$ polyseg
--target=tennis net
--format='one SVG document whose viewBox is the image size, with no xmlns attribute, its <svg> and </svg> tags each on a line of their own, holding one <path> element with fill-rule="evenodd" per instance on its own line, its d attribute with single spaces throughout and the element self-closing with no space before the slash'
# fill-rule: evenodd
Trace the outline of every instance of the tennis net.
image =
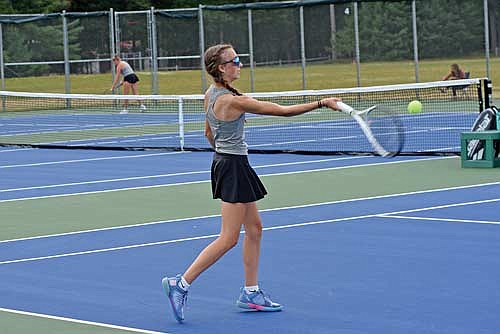
<svg viewBox="0 0 500 334">
<path fill-rule="evenodd" d="M 9 145 L 39 147 L 105 149 L 211 150 L 204 134 L 203 95 L 145 95 L 137 96 L 31 93 L 0 91 L 0 145 Z M 335 96 L 357 109 L 361 109 L 374 105 L 383 106 L 399 118 L 405 129 L 406 137 L 403 154 L 457 154 L 460 150 L 460 133 L 470 129 L 479 112 L 488 106 L 487 79 L 467 79 L 452 81 L 356 88 L 247 94 L 260 100 L 275 102 L 284 105 L 316 101 L 325 97 Z M 347 115 L 323 108 L 295 117 L 262 116 L 246 114 L 245 133 L 250 152 L 271 153 L 282 152 L 320 154 L 362 154 L 371 152 L 371 147 L 355 122 Z M 407 105 L 412 100 L 422 101 L 423 111 L 417 114 L 408 114 Z M 126 99 L 130 102 L 127 114 L 121 113 Z M 144 104 L 147 109 L 142 111 L 139 104 Z"/>
</svg>

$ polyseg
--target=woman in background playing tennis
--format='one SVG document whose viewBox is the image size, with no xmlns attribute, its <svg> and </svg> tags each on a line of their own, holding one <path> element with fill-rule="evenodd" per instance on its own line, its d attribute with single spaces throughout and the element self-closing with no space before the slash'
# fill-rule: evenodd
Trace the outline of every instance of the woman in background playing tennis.
<svg viewBox="0 0 500 334">
<path fill-rule="evenodd" d="M 118 55 L 115 55 L 112 60 L 116 68 L 116 76 L 111 88 L 111 92 L 117 87 L 121 74 L 123 77 L 123 82 L 122 80 L 124 95 L 128 95 L 131 89 L 134 95 L 138 95 L 138 87 L 139 78 L 135 73 L 132 68 L 127 62 L 122 60 Z M 123 109 L 121 113 L 128 113 L 128 100 L 124 100 Z M 146 106 L 140 102 L 140 109 L 143 113 L 146 109 Z"/>
<path fill-rule="evenodd" d="M 246 309 L 253 309 L 261 311 L 280 311 L 283 306 L 274 302 L 258 286 L 258 267 L 262 230 L 262 222 L 255 202 L 261 199 L 268 193 L 249 163 L 247 157 L 248 151 L 244 136 L 245 113 L 281 116 L 296 116 L 323 107 L 328 107 L 337 111 L 337 98 L 328 98 L 314 102 L 289 106 L 283 106 L 269 102 L 262 102 L 242 94 L 230 85 L 240 77 L 241 62 L 233 47 L 227 44 L 213 46 L 206 50 L 204 59 L 207 71 L 212 77 L 215 83 L 206 91 L 204 106 L 206 114 L 205 135 L 215 151 L 211 171 L 213 199 L 221 198 L 221 229 L 219 237 L 203 249 L 184 274 L 173 277 L 165 277 L 162 281 L 163 288 L 168 296 L 173 309 L 175 318 L 180 322 L 184 320 L 184 307 L 189 287 L 197 277 L 237 244 L 242 226 L 245 230 L 243 245 L 243 261 L 245 277 L 245 283 L 236 302 L 239 307 Z"/>
</svg>

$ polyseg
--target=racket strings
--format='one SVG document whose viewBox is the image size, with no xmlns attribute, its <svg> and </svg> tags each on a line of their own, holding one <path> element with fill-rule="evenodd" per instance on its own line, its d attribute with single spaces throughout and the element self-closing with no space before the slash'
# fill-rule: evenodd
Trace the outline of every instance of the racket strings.
<svg viewBox="0 0 500 334">
<path fill-rule="evenodd" d="M 396 117 L 381 108 L 376 108 L 365 116 L 365 120 L 370 128 L 372 134 L 377 143 L 390 155 L 395 155 L 401 151 L 404 143 L 403 128 L 401 121 Z"/>
</svg>

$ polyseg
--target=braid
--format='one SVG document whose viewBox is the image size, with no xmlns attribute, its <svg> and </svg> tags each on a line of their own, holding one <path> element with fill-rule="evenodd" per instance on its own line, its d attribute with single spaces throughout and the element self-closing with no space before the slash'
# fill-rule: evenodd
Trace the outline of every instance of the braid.
<svg viewBox="0 0 500 334">
<path fill-rule="evenodd" d="M 233 46 L 229 44 L 218 44 L 207 49 L 204 56 L 204 60 L 207 73 L 211 75 L 215 82 L 223 85 L 227 89 L 236 95 L 241 96 L 242 94 L 235 88 L 225 81 L 221 73 L 217 67 L 222 63 L 221 55 L 225 50 L 233 48 Z"/>
<path fill-rule="evenodd" d="M 239 96 L 244 95 L 237 90 L 237 89 L 233 87 L 228 83 L 225 80 L 221 80 L 224 82 L 220 82 L 224 85 L 224 87 L 236 95 Z"/>
</svg>

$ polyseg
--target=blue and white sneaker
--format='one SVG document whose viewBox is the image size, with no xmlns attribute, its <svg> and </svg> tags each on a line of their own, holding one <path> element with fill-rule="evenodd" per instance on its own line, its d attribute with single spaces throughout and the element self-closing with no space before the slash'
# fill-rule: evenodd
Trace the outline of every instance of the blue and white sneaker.
<svg viewBox="0 0 500 334">
<path fill-rule="evenodd" d="M 269 312 L 276 311 L 281 311 L 283 307 L 279 304 L 271 301 L 270 297 L 260 289 L 255 292 L 247 293 L 243 287 L 240 291 L 240 296 L 236 302 L 237 306 L 244 309 L 251 309 L 261 311 L 265 311 Z"/>
<path fill-rule="evenodd" d="M 187 297 L 188 291 L 182 289 L 179 285 L 181 279 L 181 275 L 179 274 L 175 277 L 166 277 L 162 279 L 162 285 L 165 292 L 169 300 L 172 307 L 175 319 L 179 322 L 182 322 L 184 319 L 184 307 L 187 301 Z"/>
</svg>

